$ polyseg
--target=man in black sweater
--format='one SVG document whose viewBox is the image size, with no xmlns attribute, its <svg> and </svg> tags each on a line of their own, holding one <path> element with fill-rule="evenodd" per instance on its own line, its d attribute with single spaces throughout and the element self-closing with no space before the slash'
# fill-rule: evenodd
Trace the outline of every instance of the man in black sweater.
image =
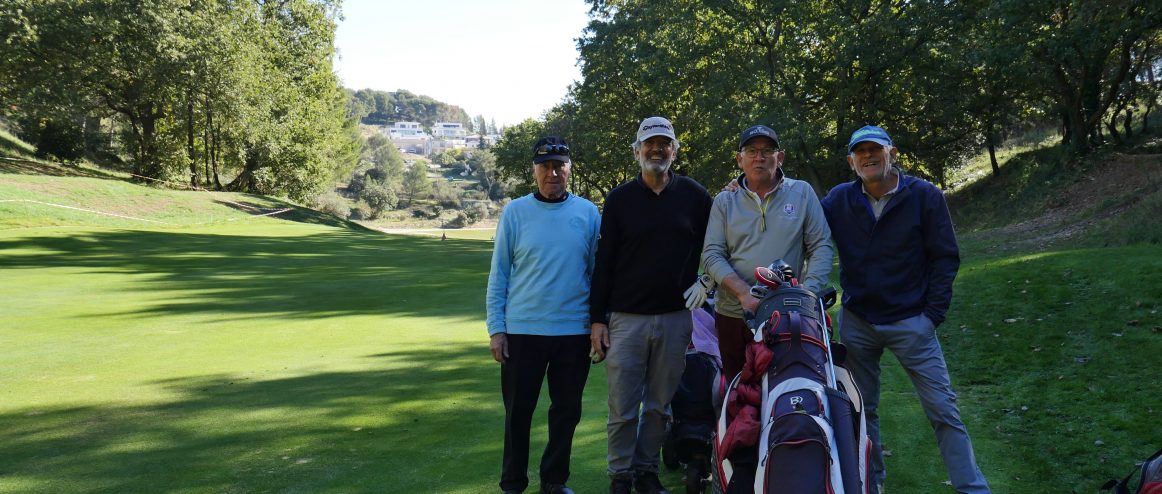
<svg viewBox="0 0 1162 494">
<path fill-rule="evenodd" d="M 590 298 L 591 342 L 598 359 L 606 359 L 609 390 L 608 453 L 611 493 L 629 493 L 631 486 L 639 493 L 666 493 L 657 476 L 662 445 L 669 416 L 668 406 L 680 380 L 693 327 L 690 313 L 685 306 L 683 291 L 696 280 L 705 231 L 712 202 L 705 188 L 692 179 L 674 174 L 670 169 L 680 145 L 671 123 L 663 117 L 649 117 L 641 122 L 632 149 L 642 171 L 636 178 L 613 189 L 605 199 Z"/>
</svg>

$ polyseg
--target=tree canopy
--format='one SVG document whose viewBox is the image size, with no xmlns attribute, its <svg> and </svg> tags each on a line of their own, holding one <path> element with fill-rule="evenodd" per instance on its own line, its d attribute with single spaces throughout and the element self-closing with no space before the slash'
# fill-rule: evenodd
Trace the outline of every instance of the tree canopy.
<svg viewBox="0 0 1162 494">
<path fill-rule="evenodd" d="M 436 122 L 460 122 L 468 128 L 473 128 L 474 122 L 462 108 L 438 101 L 428 96 L 415 94 L 405 90 L 392 92 L 368 89 L 361 89 L 351 92 L 351 105 L 361 118 L 361 123 L 369 125 L 387 125 L 399 121 L 410 121 L 419 122 L 424 126 L 429 128 Z"/>
<path fill-rule="evenodd" d="M 335 168 L 351 168 L 359 155 L 353 120 L 348 118 L 345 95 L 331 68 L 338 3 L 331 0 L 145 0 L 137 3 L 118 0 L 11 0 L 0 9 L 0 36 L 6 43 L 0 57 L 0 98 L 5 116 L 19 121 L 27 137 L 61 126 L 74 129 L 76 135 L 94 131 L 86 123 L 103 120 L 120 136 L 111 151 L 129 154 L 133 173 L 141 179 L 172 180 L 195 185 L 220 184 L 219 173 L 234 177 L 226 187 L 235 190 L 307 199 L 336 177 Z"/>
<path fill-rule="evenodd" d="M 787 154 L 787 174 L 810 182 L 820 194 L 851 175 L 844 161 L 850 132 L 868 123 L 884 126 L 892 135 L 910 171 L 945 186 L 948 174 L 983 146 L 993 148 L 1009 131 L 1030 125 L 1060 124 L 1066 144 L 1081 154 L 1117 135 L 1110 119 L 1130 119 L 1141 105 L 1151 108 L 1160 89 L 1152 77 L 1162 65 L 1158 47 L 1162 30 L 1162 3 L 1141 0 L 1113 3 L 1090 0 L 976 0 L 967 2 L 864 0 L 755 1 L 751 0 L 697 1 L 589 0 L 591 21 L 578 43 L 583 80 L 573 86 L 564 101 L 538 121 L 529 121 L 506 130 L 496 150 L 501 175 L 524 183 L 513 191 L 528 190 L 532 183 L 524 170 L 528 160 L 522 150 L 540 133 L 559 133 L 573 143 L 575 191 L 596 200 L 637 171 L 629 149 L 638 121 L 654 114 L 672 119 L 682 146 L 676 168 L 706 184 L 721 184 L 737 173 L 733 157 L 739 132 L 756 123 L 774 127 Z"/>
</svg>

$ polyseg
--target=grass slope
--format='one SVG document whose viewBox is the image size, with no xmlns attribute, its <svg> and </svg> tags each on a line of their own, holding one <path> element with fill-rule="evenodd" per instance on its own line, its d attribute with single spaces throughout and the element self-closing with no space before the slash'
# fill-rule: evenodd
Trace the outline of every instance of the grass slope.
<svg viewBox="0 0 1162 494">
<path fill-rule="evenodd" d="M 54 177 L 8 168 L 0 170 L 0 233 L 0 459 L 0 493 L 52 492 L 494 492 L 501 446 L 502 418 L 497 367 L 488 356 L 483 323 L 483 297 L 491 245 L 482 231 L 476 239 L 388 236 L 356 229 L 302 209 L 259 218 L 255 209 L 293 207 L 268 198 L 159 190 L 55 169 Z M 1120 475 L 1162 441 L 1156 429 L 1162 385 L 1152 372 L 1159 347 L 1162 261 L 1155 245 L 1080 247 L 1004 242 L 1005 231 L 980 227 L 964 236 L 964 261 L 949 319 L 939 332 L 980 463 L 996 492 L 1044 493 L 1093 492 L 1106 477 Z M 903 372 L 886 358 L 883 416 L 891 492 L 951 492 L 926 421 Z M 571 485 L 580 493 L 605 490 L 605 367 L 595 365 L 586 390 L 584 415 L 576 437 Z M 546 396 L 534 424 L 533 451 L 543 448 Z M 161 224 L 39 204 L 32 200 L 166 222 Z M 681 475 L 669 471 L 663 481 L 678 488 Z M 1133 215 L 1149 201 L 1138 201 L 1124 210 Z"/>
</svg>

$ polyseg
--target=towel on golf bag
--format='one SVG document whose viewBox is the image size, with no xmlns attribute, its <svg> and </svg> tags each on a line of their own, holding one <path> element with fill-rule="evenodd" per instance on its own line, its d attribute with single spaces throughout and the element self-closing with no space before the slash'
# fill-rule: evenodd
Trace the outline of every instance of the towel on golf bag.
<svg viewBox="0 0 1162 494">
<path fill-rule="evenodd" d="M 744 367 L 735 386 L 730 392 L 726 408 L 731 421 L 720 443 L 720 458 L 729 458 L 738 449 L 752 447 L 757 444 L 761 426 L 759 418 L 762 396 L 762 377 L 770 363 L 773 354 L 764 344 L 752 341 L 747 344 Z"/>
</svg>

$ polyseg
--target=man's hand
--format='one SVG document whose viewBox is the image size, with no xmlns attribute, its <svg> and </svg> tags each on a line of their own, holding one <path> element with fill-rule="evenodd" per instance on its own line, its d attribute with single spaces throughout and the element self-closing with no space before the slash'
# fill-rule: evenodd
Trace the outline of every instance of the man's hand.
<svg viewBox="0 0 1162 494">
<path fill-rule="evenodd" d="M 507 334 L 502 332 L 494 334 L 490 338 L 490 350 L 494 359 L 498 362 L 504 364 L 509 355 L 507 340 Z"/>
<path fill-rule="evenodd" d="M 722 192 L 733 192 L 738 190 L 740 185 L 736 177 L 722 187 Z"/>
<path fill-rule="evenodd" d="M 706 301 L 708 294 L 715 286 L 713 279 L 707 274 L 702 274 L 684 293 L 686 308 L 692 311 L 701 307 Z"/>
<path fill-rule="evenodd" d="M 739 301 L 742 306 L 744 310 L 749 311 L 752 313 L 756 313 L 760 300 L 753 296 L 748 293 L 739 298 Z"/>
<path fill-rule="evenodd" d="M 609 333 L 608 326 L 603 323 L 591 323 L 591 341 L 593 362 L 598 363 L 604 360 L 607 352 L 610 346 Z"/>
</svg>

